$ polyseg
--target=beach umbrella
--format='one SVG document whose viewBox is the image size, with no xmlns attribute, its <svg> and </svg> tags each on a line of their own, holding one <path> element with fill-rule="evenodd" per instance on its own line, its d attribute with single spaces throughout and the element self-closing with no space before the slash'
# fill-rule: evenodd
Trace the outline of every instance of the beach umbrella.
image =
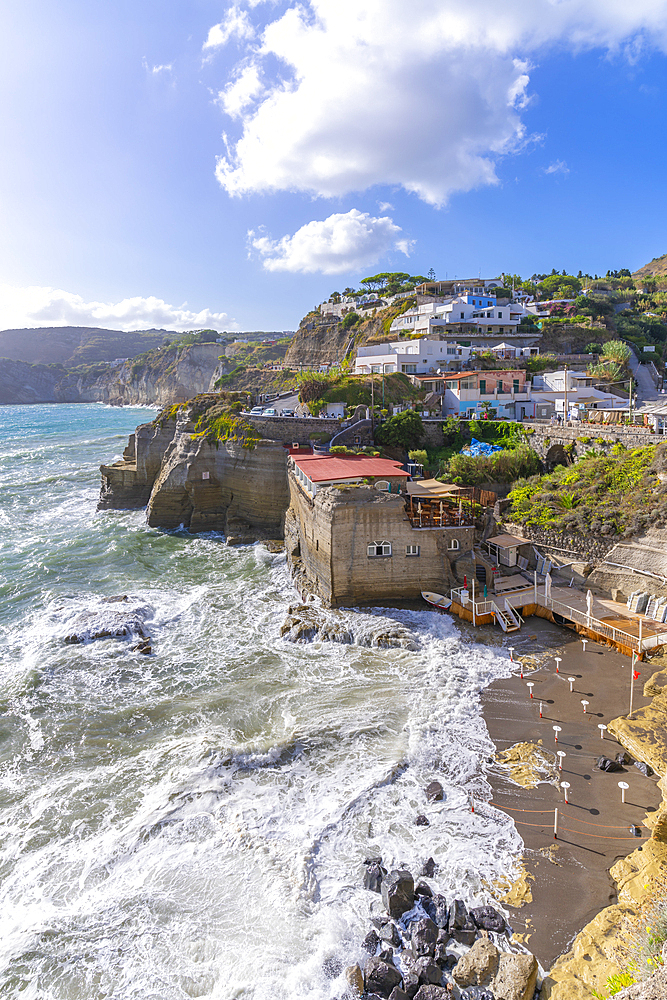
<svg viewBox="0 0 667 1000">
<path fill-rule="evenodd" d="M 443 502 L 444 501 L 440 500 L 440 522 L 442 526 L 443 514 Z"/>
<path fill-rule="evenodd" d="M 420 502 L 418 502 L 417 509 L 419 517 L 420 527 L 422 526 L 422 506 Z"/>
<path fill-rule="evenodd" d="M 551 573 L 547 573 L 545 579 L 545 593 L 547 598 L 551 597 L 551 592 L 552 578 L 550 574 Z"/>
<path fill-rule="evenodd" d="M 592 615 L 593 596 L 591 590 L 589 589 L 586 596 L 587 608 L 587 613 L 589 617 Z"/>
</svg>

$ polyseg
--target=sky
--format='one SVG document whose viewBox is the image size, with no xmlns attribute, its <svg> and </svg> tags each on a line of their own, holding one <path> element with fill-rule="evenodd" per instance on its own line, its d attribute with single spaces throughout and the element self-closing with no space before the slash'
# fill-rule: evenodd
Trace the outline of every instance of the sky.
<svg viewBox="0 0 667 1000">
<path fill-rule="evenodd" d="M 294 330 L 305 313 L 331 294 L 382 270 L 464 277 L 560 271 L 604 274 L 609 269 L 636 268 L 667 251 L 665 99 L 667 87 L 667 0 L 411 0 L 58 0 L 23 0 L 0 7 L 0 328 L 69 325 L 132 329 Z"/>
</svg>

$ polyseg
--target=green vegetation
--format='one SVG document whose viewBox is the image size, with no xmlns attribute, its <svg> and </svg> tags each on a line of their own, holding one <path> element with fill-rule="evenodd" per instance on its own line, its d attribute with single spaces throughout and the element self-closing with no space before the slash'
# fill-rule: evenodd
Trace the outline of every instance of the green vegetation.
<svg viewBox="0 0 667 1000">
<path fill-rule="evenodd" d="M 464 486 L 476 486 L 494 482 L 505 483 L 536 474 L 541 469 L 541 462 L 538 455 L 527 445 L 523 444 L 511 449 L 504 449 L 487 456 L 481 455 L 476 457 L 459 454 L 453 455 L 449 461 L 447 471 L 448 481 Z"/>
<path fill-rule="evenodd" d="M 240 442 L 243 448 L 252 449 L 261 438 L 254 426 L 244 420 L 238 412 L 239 406 L 235 403 L 222 402 L 206 409 L 198 416 L 192 436 L 194 439 L 205 438 L 210 443 L 215 444 L 217 448 L 221 442 L 231 440 Z"/>
<path fill-rule="evenodd" d="M 312 412 L 311 402 L 319 401 L 320 405 L 317 414 L 327 403 L 342 402 L 349 408 L 353 409 L 359 405 L 370 406 L 372 397 L 371 389 L 374 384 L 375 405 L 382 403 L 382 376 L 354 376 L 338 370 L 330 373 L 304 372 L 295 376 L 301 402 L 308 404 Z M 408 400 L 417 400 L 420 394 L 408 377 L 401 373 L 387 373 L 384 377 L 384 403 L 393 404 Z"/>
<path fill-rule="evenodd" d="M 629 535 L 642 530 L 648 523 L 662 525 L 667 518 L 667 489 L 658 481 L 657 474 L 667 463 L 667 445 L 649 445 L 631 451 L 612 448 L 612 454 L 599 454 L 590 450 L 572 466 L 559 466 L 551 473 L 517 483 L 509 495 L 512 505 L 507 514 L 508 520 L 538 527 L 572 531 L 583 530 L 607 536 Z"/>
<path fill-rule="evenodd" d="M 414 410 L 406 410 L 393 416 L 379 427 L 376 432 L 376 439 L 380 444 L 407 449 L 414 445 L 419 444 L 423 437 L 424 429 L 421 417 Z"/>
<path fill-rule="evenodd" d="M 214 385 L 216 389 L 220 389 L 224 386 L 229 385 L 233 380 L 246 371 L 246 366 L 243 364 L 239 364 L 228 373 L 221 376 L 215 381 Z"/>
<path fill-rule="evenodd" d="M 411 460 L 423 466 L 428 466 L 428 455 L 426 450 L 420 449 L 409 450 L 408 455 Z"/>
</svg>

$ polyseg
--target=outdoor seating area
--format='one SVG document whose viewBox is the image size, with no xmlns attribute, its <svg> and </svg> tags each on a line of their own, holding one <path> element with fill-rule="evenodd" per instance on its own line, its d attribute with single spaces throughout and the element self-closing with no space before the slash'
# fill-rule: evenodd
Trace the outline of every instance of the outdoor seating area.
<svg viewBox="0 0 667 1000">
<path fill-rule="evenodd" d="M 410 497 L 406 507 L 408 517 L 413 528 L 436 528 L 466 526 L 474 524 L 474 506 L 471 500 L 467 498 L 455 499 L 442 498 L 433 499 Z"/>
</svg>

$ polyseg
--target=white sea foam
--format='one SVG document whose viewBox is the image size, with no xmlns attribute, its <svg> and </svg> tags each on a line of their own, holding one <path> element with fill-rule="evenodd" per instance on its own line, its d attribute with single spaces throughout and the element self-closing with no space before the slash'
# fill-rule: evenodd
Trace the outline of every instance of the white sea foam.
<svg viewBox="0 0 667 1000">
<path fill-rule="evenodd" d="M 81 442 L 118 434 L 120 411 L 99 407 L 94 428 L 75 411 L 78 427 L 62 435 L 80 472 L 73 478 L 63 443 L 48 488 L 30 465 L 10 481 L 9 509 L 29 512 L 1 542 L 5 577 L 1 632 L 0 834 L 2 841 L 0 992 L 7 996 L 63 998 L 179 998 L 189 996 L 253 1000 L 326 1000 L 343 992 L 330 958 L 347 965 L 356 960 L 376 896 L 362 889 L 363 857 L 380 852 L 388 865 L 406 861 L 415 873 L 430 855 L 440 864 L 433 886 L 474 903 L 488 901 L 484 885 L 515 866 L 522 844 L 511 821 L 488 805 L 471 815 L 467 795 L 490 799 L 483 761 L 493 751 L 477 704 L 481 687 L 508 671 L 508 657 L 467 641 L 451 619 L 428 610 L 342 612 L 358 640 L 376 633 L 379 619 L 389 618 L 409 629 L 419 645 L 416 652 L 321 642 L 295 646 L 278 635 L 289 603 L 295 600 L 282 556 L 257 546 L 228 549 L 219 537 L 149 530 L 140 511 L 94 514 L 96 465 L 107 457 Z M 109 638 L 69 647 L 61 639 L 71 620 L 113 594 L 127 594 L 150 612 L 151 657 L 130 652 L 127 640 Z M 428 805 L 422 789 L 434 777 L 444 785 L 444 801 Z M 44 433 L 53 434 L 54 412 L 49 409 Z M 429 827 L 414 825 L 418 813 L 427 814 Z"/>
</svg>

